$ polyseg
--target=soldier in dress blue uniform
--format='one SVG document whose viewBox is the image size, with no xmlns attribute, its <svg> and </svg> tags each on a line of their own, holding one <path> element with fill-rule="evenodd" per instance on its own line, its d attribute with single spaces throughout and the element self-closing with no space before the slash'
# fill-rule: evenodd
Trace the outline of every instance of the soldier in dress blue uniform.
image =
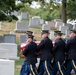
<svg viewBox="0 0 76 75">
<path fill-rule="evenodd" d="M 24 61 L 22 67 L 20 71 L 20 75 L 26 75 L 26 72 L 25 74 L 27 65 L 26 61 L 26 58 L 22 53 L 21 51 L 21 58 L 24 58 Z M 33 32 L 31 31 L 27 31 L 26 33 L 27 39 L 29 35 L 33 35 Z"/>
<path fill-rule="evenodd" d="M 53 46 L 52 41 L 48 38 L 49 32 L 48 30 L 42 30 L 41 35 L 42 35 L 42 39 L 39 45 L 38 46 L 38 50 L 41 51 L 40 60 L 39 71 L 38 75 L 43 75 L 45 70 L 46 74 L 47 75 L 53 75 L 51 69 L 50 63 L 52 59 L 52 50 Z"/>
<path fill-rule="evenodd" d="M 65 41 L 61 38 L 62 34 L 61 31 L 54 31 L 55 41 L 55 42 L 54 46 L 52 50 L 54 54 L 54 60 L 55 60 L 53 68 L 53 75 L 56 75 L 57 73 L 58 70 L 60 74 L 63 75 L 64 75 L 63 68 L 62 69 L 63 65 L 62 65 L 65 59 Z"/>
<path fill-rule="evenodd" d="M 67 72 L 70 73 L 73 68 L 75 72 L 76 75 L 76 30 L 69 30 L 71 31 L 70 34 L 70 39 L 68 39 L 66 46 L 66 50 L 68 54 L 68 59 Z"/>
<path fill-rule="evenodd" d="M 34 41 L 33 43 L 33 38 L 34 36 L 33 35 L 29 35 L 27 39 L 29 43 L 27 44 L 25 50 L 22 52 L 25 57 L 26 55 L 26 62 L 27 64 L 25 69 L 26 69 L 25 75 L 29 75 L 31 72 L 31 75 L 37 75 L 37 73 L 35 65 L 37 62 L 36 54 L 37 50 L 37 45 Z"/>
</svg>

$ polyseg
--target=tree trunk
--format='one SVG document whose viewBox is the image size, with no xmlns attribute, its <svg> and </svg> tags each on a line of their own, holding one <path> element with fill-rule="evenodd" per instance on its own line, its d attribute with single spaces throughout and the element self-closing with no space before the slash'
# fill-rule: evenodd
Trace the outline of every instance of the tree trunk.
<svg viewBox="0 0 76 75">
<path fill-rule="evenodd" d="M 64 24 L 65 26 L 66 24 L 67 19 L 66 10 L 66 0 L 62 0 L 62 20 Z"/>
</svg>

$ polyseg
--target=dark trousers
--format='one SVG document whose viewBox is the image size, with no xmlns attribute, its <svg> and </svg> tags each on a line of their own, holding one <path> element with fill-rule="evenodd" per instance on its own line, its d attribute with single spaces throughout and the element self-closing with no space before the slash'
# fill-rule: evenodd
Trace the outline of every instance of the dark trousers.
<svg viewBox="0 0 76 75">
<path fill-rule="evenodd" d="M 22 66 L 20 71 L 20 75 L 27 75 L 25 74 L 26 70 L 26 64 L 27 66 L 26 62 L 26 58 L 25 58 Z"/>
<path fill-rule="evenodd" d="M 59 71 L 60 75 L 64 75 L 63 64 L 63 62 L 62 62 L 56 61 L 58 62 L 54 62 L 53 69 L 52 73 L 53 71 L 53 75 L 57 75 L 57 71 L 58 73 Z"/>
<path fill-rule="evenodd" d="M 32 75 L 37 75 L 37 70 L 35 66 L 36 65 L 29 64 L 28 65 L 26 61 L 28 60 L 25 59 L 20 72 L 20 75 L 27 75 L 31 74 Z"/>
<path fill-rule="evenodd" d="M 51 67 L 51 63 L 50 62 L 52 61 L 40 61 L 40 66 L 39 64 L 38 73 L 39 71 L 38 75 L 43 75 L 45 71 L 46 74 L 44 75 L 53 75 L 52 72 Z"/>
<path fill-rule="evenodd" d="M 72 69 L 73 69 L 76 75 L 76 60 L 68 60 L 68 63 L 66 67 L 67 69 L 65 73 L 68 75 L 69 75 L 70 72 L 71 74 Z"/>
</svg>

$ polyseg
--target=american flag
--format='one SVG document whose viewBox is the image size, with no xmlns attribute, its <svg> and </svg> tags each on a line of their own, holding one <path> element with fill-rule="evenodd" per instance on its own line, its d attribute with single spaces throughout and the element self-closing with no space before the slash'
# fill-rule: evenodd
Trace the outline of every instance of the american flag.
<svg viewBox="0 0 76 75">
<path fill-rule="evenodd" d="M 20 45 L 21 51 L 23 51 L 26 47 L 26 46 L 28 43 L 29 42 L 25 42 Z M 39 45 L 40 41 L 35 41 L 36 44 Z"/>
</svg>

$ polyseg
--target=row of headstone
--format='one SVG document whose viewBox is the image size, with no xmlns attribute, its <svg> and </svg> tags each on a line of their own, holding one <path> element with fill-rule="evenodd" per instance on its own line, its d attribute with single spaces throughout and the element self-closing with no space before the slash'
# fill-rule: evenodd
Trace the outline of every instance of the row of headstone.
<svg viewBox="0 0 76 75">
<path fill-rule="evenodd" d="M 57 20 L 59 21 L 46 21 L 45 24 L 42 25 L 42 30 L 48 30 L 53 29 L 57 29 L 64 24 L 63 23 L 61 20 Z"/>
<path fill-rule="evenodd" d="M 0 75 L 14 75 L 15 71 L 15 60 L 19 60 L 19 57 L 17 55 L 18 51 L 17 48 L 17 44 L 11 43 L 0 43 Z"/>
<path fill-rule="evenodd" d="M 12 43 L 16 44 L 16 35 L 12 34 L 4 34 L 4 36 L 0 36 L 0 43 Z M 22 35 L 20 35 L 20 44 L 26 41 L 26 34 Z"/>
<path fill-rule="evenodd" d="M 16 35 L 10 34 L 4 34 L 4 36 L 0 36 L 0 43 L 16 43 Z"/>
</svg>

